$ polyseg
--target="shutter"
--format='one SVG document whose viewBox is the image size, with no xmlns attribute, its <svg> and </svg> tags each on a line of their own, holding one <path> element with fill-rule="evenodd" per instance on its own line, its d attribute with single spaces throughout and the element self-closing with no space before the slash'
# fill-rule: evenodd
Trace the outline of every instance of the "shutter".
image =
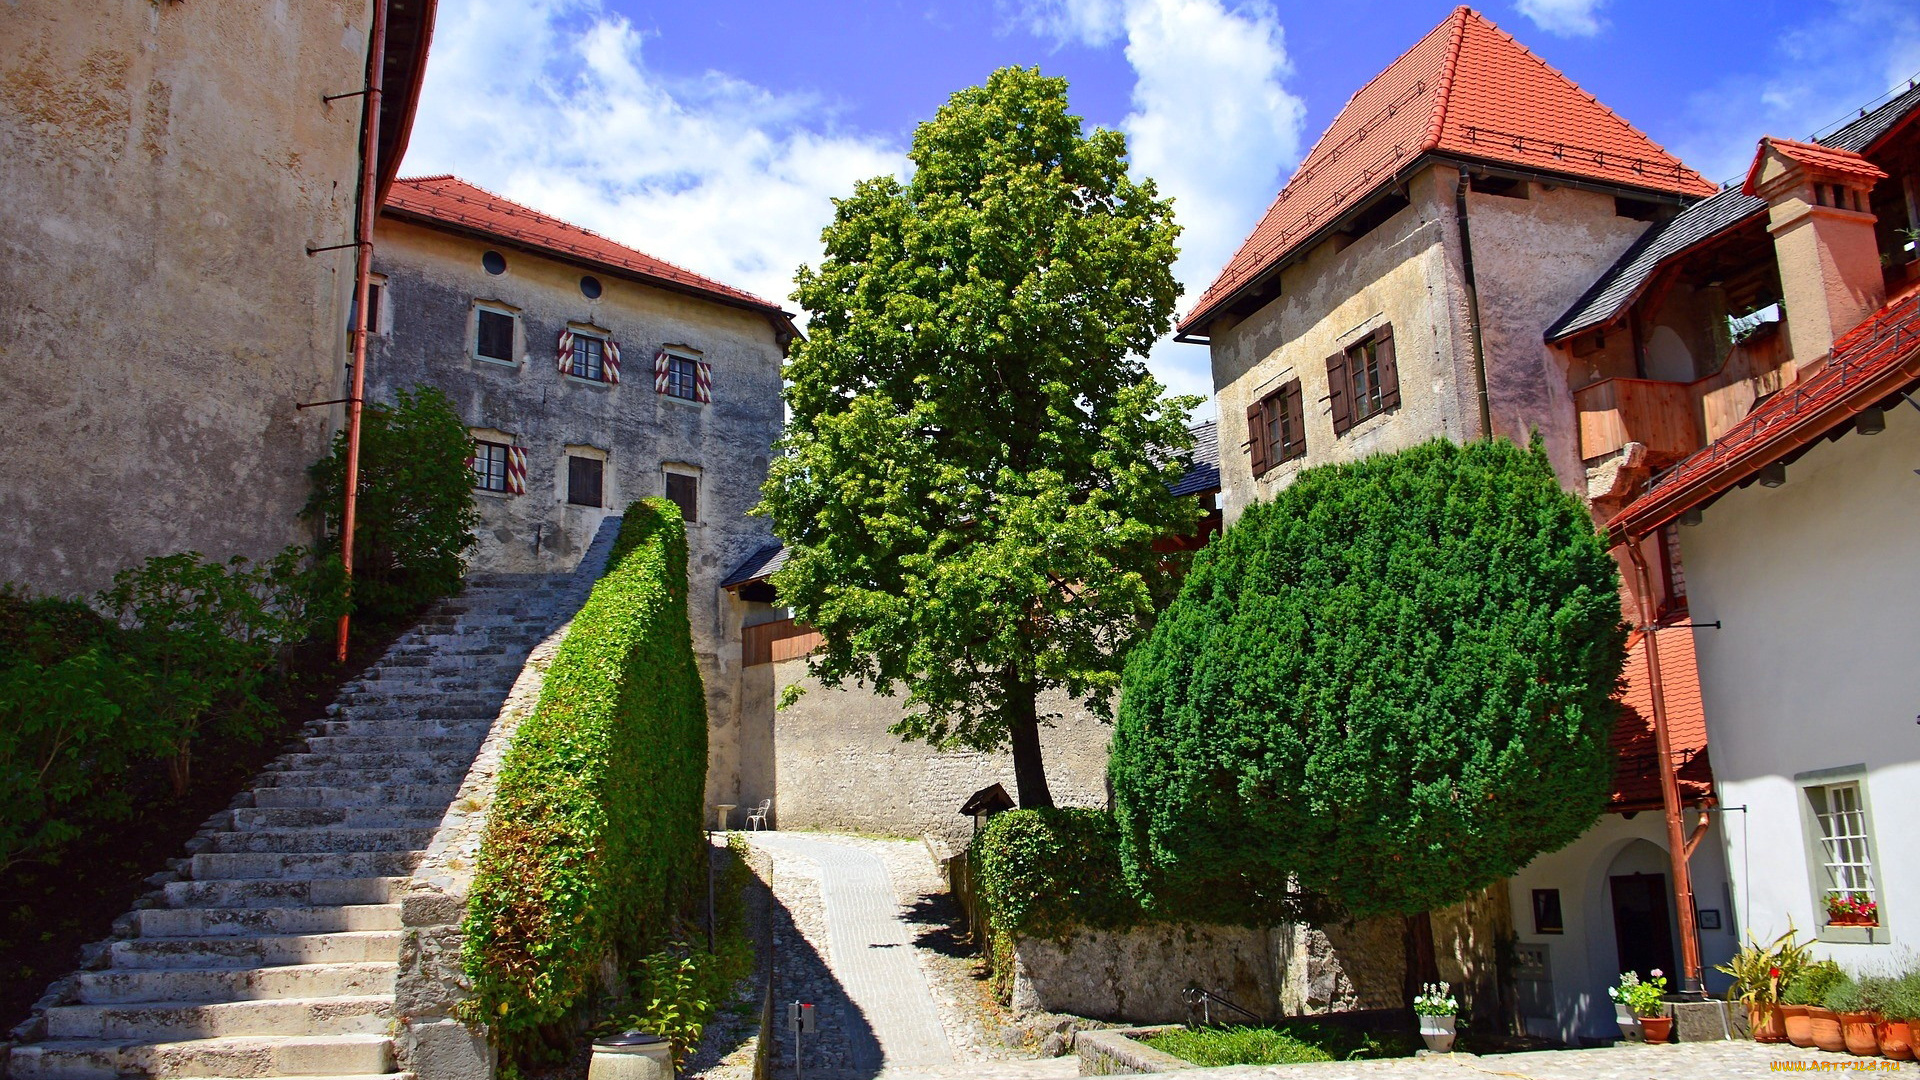
<svg viewBox="0 0 1920 1080">
<path fill-rule="evenodd" d="M 616 385 L 620 382 L 620 357 L 618 344 L 609 338 L 604 344 L 603 371 L 603 380 L 609 384 Z"/>
<path fill-rule="evenodd" d="M 666 350 L 662 349 L 657 352 L 654 361 L 654 387 L 657 394 L 667 394 L 669 389 L 669 356 Z"/>
<path fill-rule="evenodd" d="M 1377 332 L 1376 356 L 1378 373 L 1381 386 L 1382 411 L 1398 407 L 1400 403 L 1400 393 L 1391 324 Z"/>
<path fill-rule="evenodd" d="M 571 372 L 574 336 L 571 330 L 563 329 L 559 336 L 556 351 L 557 370 L 564 375 Z"/>
<path fill-rule="evenodd" d="M 1252 474 L 1256 478 L 1264 474 L 1270 468 L 1269 451 L 1266 440 L 1265 412 L 1267 403 L 1263 400 L 1248 407 L 1246 412 L 1249 436 L 1248 443 Z"/>
<path fill-rule="evenodd" d="M 1344 434 L 1351 426 L 1351 389 L 1346 352 L 1339 352 L 1329 357 L 1326 362 L 1328 376 L 1329 404 L 1333 429 L 1336 435 Z"/>
<path fill-rule="evenodd" d="M 702 403 L 709 403 L 712 399 L 712 370 L 710 362 L 700 361 L 696 363 L 696 400 Z"/>
<path fill-rule="evenodd" d="M 1303 456 L 1306 452 L 1307 440 L 1304 413 L 1304 400 L 1302 384 L 1299 380 L 1294 380 L 1288 386 L 1279 405 L 1285 412 L 1287 417 L 1286 424 L 1293 437 L 1293 445 L 1288 455 L 1289 459 Z"/>
<path fill-rule="evenodd" d="M 514 495 L 526 495 L 526 483 L 527 469 L 525 448 L 509 447 L 507 451 L 507 473 L 506 477 L 507 493 Z"/>
</svg>

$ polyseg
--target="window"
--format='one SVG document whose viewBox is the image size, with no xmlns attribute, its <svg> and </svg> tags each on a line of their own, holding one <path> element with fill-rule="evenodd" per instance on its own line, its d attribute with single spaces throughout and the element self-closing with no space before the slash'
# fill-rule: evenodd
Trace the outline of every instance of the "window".
<svg viewBox="0 0 1920 1080">
<path fill-rule="evenodd" d="M 679 506 L 684 520 L 690 523 L 698 521 L 698 476 L 669 472 L 666 476 L 666 497 Z"/>
<path fill-rule="evenodd" d="M 1306 444 L 1303 389 L 1299 380 L 1295 378 L 1268 394 L 1248 409 L 1249 447 L 1254 475 L 1258 477 L 1280 463 L 1304 456 L 1307 450 Z"/>
<path fill-rule="evenodd" d="M 697 369 L 698 365 L 696 360 L 669 353 L 666 357 L 666 392 L 668 396 L 690 400 L 699 400 Z"/>
<path fill-rule="evenodd" d="M 497 276 L 503 274 L 507 268 L 506 260 L 498 251 L 488 250 L 482 255 L 482 266 L 489 275 Z"/>
<path fill-rule="evenodd" d="M 473 468 L 475 473 L 475 487 L 481 490 L 502 493 L 509 493 L 509 469 L 510 449 L 507 445 L 493 442 L 476 440 L 474 444 Z"/>
<path fill-rule="evenodd" d="M 379 334 L 381 330 L 380 320 L 382 308 L 382 295 L 385 287 L 382 282 L 370 280 L 368 286 L 369 306 L 366 330 L 369 334 Z M 349 330 L 353 329 L 353 324 L 358 316 L 358 296 L 355 295 L 349 305 Z"/>
<path fill-rule="evenodd" d="M 1560 889 L 1533 889 L 1532 893 L 1534 932 L 1538 934 L 1564 934 L 1564 926 L 1560 893 Z"/>
<path fill-rule="evenodd" d="M 1822 908 L 1828 897 L 1863 896 L 1869 901 L 1877 900 L 1873 879 L 1873 865 L 1868 827 L 1859 780 L 1840 783 L 1812 786 L 1805 788 L 1812 813 L 1819 828 Z M 1824 919 L 1824 911 L 1815 913 Z"/>
<path fill-rule="evenodd" d="M 568 479 L 567 502 L 573 505 L 592 507 L 603 507 L 604 461 L 598 458 L 568 455 Z"/>
<path fill-rule="evenodd" d="M 1651 222 L 1659 215 L 1660 205 L 1653 201 L 1616 196 L 1614 200 L 1615 216 L 1645 222 Z"/>
<path fill-rule="evenodd" d="M 1399 407 L 1400 397 L 1392 329 L 1390 325 L 1379 328 L 1327 360 L 1330 412 L 1336 435 L 1343 434 L 1354 425 L 1377 414 Z"/>
<path fill-rule="evenodd" d="M 1469 181 L 1470 190 L 1478 193 L 1525 200 L 1529 198 L 1529 188 L 1527 182 L 1516 178 L 1495 176 L 1482 174 L 1472 174 Z"/>
<path fill-rule="evenodd" d="M 576 377 L 593 381 L 605 381 L 606 340 L 575 331 L 572 336 L 571 358 L 568 373 Z"/>
<path fill-rule="evenodd" d="M 477 357 L 510 364 L 515 361 L 514 340 L 515 317 L 509 313 L 487 308 L 476 308 L 476 336 L 475 353 Z"/>
</svg>

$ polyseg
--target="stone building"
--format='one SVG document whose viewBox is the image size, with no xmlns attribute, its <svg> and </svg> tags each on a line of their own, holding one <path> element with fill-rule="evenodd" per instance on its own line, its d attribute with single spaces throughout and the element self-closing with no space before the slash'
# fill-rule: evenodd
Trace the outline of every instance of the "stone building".
<svg viewBox="0 0 1920 1080">
<path fill-rule="evenodd" d="M 763 798 L 771 698 L 744 683 L 737 642 L 747 605 L 719 586 L 726 573 L 768 542 L 768 526 L 746 513 L 757 501 L 783 417 L 779 370 L 795 326 L 778 306 L 452 178 L 402 178 L 390 191 L 376 230 L 374 338 L 369 351 L 368 399 L 389 401 L 399 389 L 430 384 L 449 394 L 474 439 L 475 498 L 482 520 L 470 564 L 475 571 L 560 572 L 574 567 L 604 519 L 638 498 L 663 495 L 680 503 L 688 523 L 691 622 L 710 703 L 709 801 L 741 803 Z"/>
<path fill-rule="evenodd" d="M 1356 93 L 1312 150 L 1246 242 L 1180 324 L 1181 338 L 1209 345 L 1221 418 L 1221 472 L 1226 522 L 1288 484 L 1302 468 L 1405 448 L 1434 438 L 1541 437 L 1564 486 L 1585 495 L 1593 482 L 1566 356 L 1545 341 L 1547 330 L 1654 227 L 1718 190 L 1711 184 L 1479 14 L 1463 6 Z M 1516 964 L 1518 1009 L 1533 1030 L 1571 1041 L 1615 1033 L 1605 988 L 1626 969 L 1674 972 L 1696 916 L 1676 910 L 1671 835 L 1656 746 L 1656 711 L 1680 763 L 1679 799 L 1690 806 L 1710 803 L 1713 787 L 1687 628 L 1660 631 L 1670 662 L 1658 710 L 1643 666 L 1630 668 L 1625 713 L 1616 734 L 1616 789 L 1610 813 L 1580 841 L 1529 866 L 1498 919 L 1440 945 L 1442 974 L 1490 973 L 1492 942 L 1526 926 Z M 1715 858 L 1692 865 L 1693 890 L 1702 908 L 1725 909 L 1726 867 Z M 1670 613 L 1682 580 L 1661 536 L 1643 544 L 1663 564 L 1655 605 Z M 1701 940 L 1708 970 L 1738 944 L 1729 918 Z M 1473 977 L 1482 1002 L 1493 987 Z"/>
<path fill-rule="evenodd" d="M 9 374 L 0 397 L 0 512 L 10 524 L 0 539 L 0 577 L 48 594 L 86 594 L 146 556 L 194 548 L 212 556 L 263 556 L 313 535 L 296 517 L 309 491 L 305 473 L 344 418 L 342 407 L 295 408 L 344 397 L 363 112 L 360 92 L 367 80 L 374 1 L 187 3 L 146 0 L 16 0 L 0 9 L 0 243 L 0 362 Z M 434 0 L 380 0 L 387 8 L 378 183 L 389 183 L 405 146 L 432 25 Z"/>
</svg>

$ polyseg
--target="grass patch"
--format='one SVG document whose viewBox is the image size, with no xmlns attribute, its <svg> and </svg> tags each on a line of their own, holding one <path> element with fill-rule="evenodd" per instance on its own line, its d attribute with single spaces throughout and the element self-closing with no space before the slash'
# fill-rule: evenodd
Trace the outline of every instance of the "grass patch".
<svg viewBox="0 0 1920 1080">
<path fill-rule="evenodd" d="M 1371 1033 L 1314 1021 L 1295 1021 L 1275 1027 L 1226 1027 L 1181 1029 L 1148 1036 L 1140 1040 L 1155 1049 L 1202 1067 L 1237 1065 L 1271 1065 L 1411 1056 L 1416 1047 L 1413 1037 L 1402 1033 Z"/>
</svg>

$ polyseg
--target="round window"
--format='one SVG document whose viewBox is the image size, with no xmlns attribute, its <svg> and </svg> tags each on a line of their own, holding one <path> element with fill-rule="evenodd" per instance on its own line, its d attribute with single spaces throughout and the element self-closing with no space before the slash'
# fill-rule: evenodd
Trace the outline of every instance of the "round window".
<svg viewBox="0 0 1920 1080">
<path fill-rule="evenodd" d="M 498 251 L 488 250 L 483 254 L 482 261 L 483 268 L 491 275 L 499 275 L 504 273 L 506 269 L 506 260 Z"/>
<path fill-rule="evenodd" d="M 602 295 L 603 287 L 599 279 L 590 275 L 580 278 L 580 288 L 584 296 L 590 299 L 597 299 Z"/>
</svg>

